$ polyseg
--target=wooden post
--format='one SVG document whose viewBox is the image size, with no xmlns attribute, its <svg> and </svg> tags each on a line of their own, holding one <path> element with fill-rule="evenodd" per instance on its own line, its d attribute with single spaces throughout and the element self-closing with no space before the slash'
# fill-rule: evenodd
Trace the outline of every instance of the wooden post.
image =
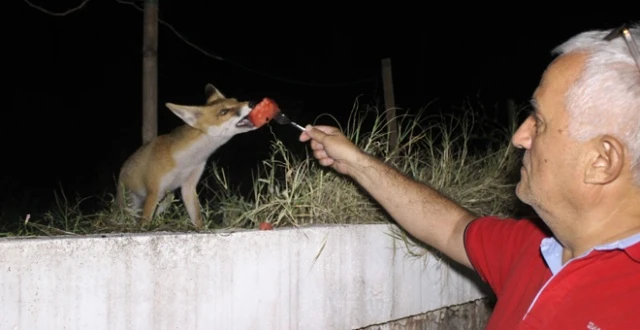
<svg viewBox="0 0 640 330">
<path fill-rule="evenodd" d="M 146 143 L 157 136 L 157 60 L 158 38 L 158 0 L 145 0 L 144 5 L 143 40 L 143 46 L 142 50 L 143 60 L 143 74 L 142 113 L 143 117 L 142 124 L 142 135 L 143 143 Z"/>
<path fill-rule="evenodd" d="M 382 61 L 382 70 L 383 86 L 385 107 L 389 136 L 390 152 L 393 152 L 397 146 L 398 139 L 397 126 L 395 119 L 395 103 L 392 77 L 391 62 L 390 58 L 384 58 Z"/>
</svg>

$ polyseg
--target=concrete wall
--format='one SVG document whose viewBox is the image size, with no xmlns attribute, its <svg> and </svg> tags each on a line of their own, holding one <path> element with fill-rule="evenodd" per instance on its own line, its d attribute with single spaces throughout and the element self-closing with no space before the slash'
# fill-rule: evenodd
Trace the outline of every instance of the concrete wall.
<svg viewBox="0 0 640 330">
<path fill-rule="evenodd" d="M 433 258 L 416 259 L 406 255 L 404 247 L 387 234 L 391 232 L 386 225 L 362 225 L 358 226 L 334 226 L 268 231 L 246 231 L 223 234 L 197 233 L 120 235 L 77 237 L 0 238 L 0 329 L 223 329 L 227 330 L 240 329 L 354 329 L 420 314 L 446 306 L 460 304 L 482 298 L 485 294 L 471 279 Z"/>
</svg>

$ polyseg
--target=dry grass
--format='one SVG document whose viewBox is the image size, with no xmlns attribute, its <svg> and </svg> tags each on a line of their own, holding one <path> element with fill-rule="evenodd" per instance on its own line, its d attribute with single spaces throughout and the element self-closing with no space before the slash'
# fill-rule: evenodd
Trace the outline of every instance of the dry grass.
<svg viewBox="0 0 640 330">
<path fill-rule="evenodd" d="M 425 109 L 416 115 L 398 115 L 399 142 L 397 148 L 391 148 L 388 139 L 385 114 L 370 106 L 360 106 L 356 103 L 346 127 L 342 127 L 343 131 L 366 152 L 382 159 L 419 181 L 427 183 L 475 213 L 482 214 L 512 215 L 518 205 L 514 192 L 514 179 L 509 174 L 519 167 L 517 154 L 508 141 L 514 127 L 501 128 L 477 117 L 470 110 L 462 115 L 425 115 Z M 207 231 L 255 228 L 263 221 L 271 222 L 274 227 L 294 226 L 299 227 L 317 224 L 389 223 L 393 221 L 373 201 L 350 180 L 318 165 L 309 153 L 296 155 L 289 151 L 281 141 L 274 136 L 271 157 L 260 165 L 253 181 L 252 196 L 242 196 L 229 184 L 224 169 L 210 166 L 199 187 Z M 40 216 L 32 215 L 30 219 L 23 219 L 17 229 L 4 233 L 5 236 L 26 235 L 77 235 L 120 232 L 159 231 L 193 231 L 180 199 L 168 200 L 166 211 L 156 217 L 150 228 L 142 229 L 129 216 L 114 216 L 110 211 L 113 196 L 103 197 L 104 211 L 89 214 L 83 213 L 80 199 L 72 204 L 64 194 L 56 194 L 57 207 Z M 413 246 L 414 242 L 398 229 L 392 235 Z"/>
</svg>

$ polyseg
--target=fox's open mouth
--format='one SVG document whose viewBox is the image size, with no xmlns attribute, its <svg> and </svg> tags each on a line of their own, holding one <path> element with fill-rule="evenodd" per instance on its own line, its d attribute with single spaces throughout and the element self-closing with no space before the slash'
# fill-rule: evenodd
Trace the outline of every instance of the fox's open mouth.
<svg viewBox="0 0 640 330">
<path fill-rule="evenodd" d="M 236 124 L 236 127 L 241 128 L 253 128 L 254 126 L 250 120 L 249 121 L 248 115 L 244 117 Z"/>
</svg>

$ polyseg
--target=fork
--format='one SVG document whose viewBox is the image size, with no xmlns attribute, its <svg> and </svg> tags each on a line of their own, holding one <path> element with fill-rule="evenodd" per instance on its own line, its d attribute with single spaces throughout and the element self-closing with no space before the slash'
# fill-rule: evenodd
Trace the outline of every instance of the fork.
<svg viewBox="0 0 640 330">
<path fill-rule="evenodd" d="M 279 124 L 290 124 L 294 126 L 300 130 L 300 131 L 304 131 L 306 129 L 305 128 L 296 123 L 291 121 L 284 113 L 280 112 L 278 112 L 278 114 L 274 116 L 273 120 Z"/>
</svg>

